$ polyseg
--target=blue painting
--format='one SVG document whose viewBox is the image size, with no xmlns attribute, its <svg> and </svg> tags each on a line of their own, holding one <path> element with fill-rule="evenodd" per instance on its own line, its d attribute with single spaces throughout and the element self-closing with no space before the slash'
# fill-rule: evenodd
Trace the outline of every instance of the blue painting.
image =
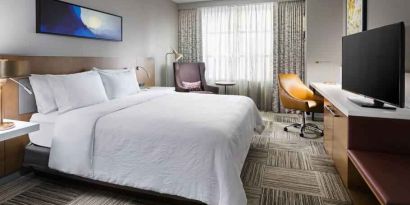
<svg viewBox="0 0 410 205">
<path fill-rule="evenodd" d="M 115 15 L 72 4 L 56 0 L 37 0 L 37 32 L 42 33 L 62 35 L 105 40 L 122 41 L 122 17 Z"/>
</svg>

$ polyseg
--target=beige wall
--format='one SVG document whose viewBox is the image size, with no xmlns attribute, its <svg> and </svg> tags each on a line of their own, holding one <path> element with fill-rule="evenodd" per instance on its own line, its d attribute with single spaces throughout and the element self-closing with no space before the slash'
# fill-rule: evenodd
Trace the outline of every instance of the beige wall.
<svg viewBox="0 0 410 205">
<path fill-rule="evenodd" d="M 307 27 L 306 36 L 306 83 L 315 82 L 337 82 L 339 81 L 341 61 L 341 50 L 342 48 L 341 41 L 343 34 L 343 30 L 342 26 L 343 20 L 343 11 L 342 9 L 344 0 L 306 0 L 306 23 Z"/>
<path fill-rule="evenodd" d="M 379 27 L 402 21 L 405 23 L 406 27 L 406 71 L 410 73 L 410 12 L 410 0 L 368 0 L 368 29 L 376 28 Z"/>
<path fill-rule="evenodd" d="M 178 18 L 177 5 L 170 0 L 66 0 L 69 2 L 123 16 L 123 42 L 115 42 L 67 37 L 35 33 L 35 0 L 0 0 L 0 54 L 32 55 L 63 56 L 120 57 L 118 56 L 134 57 L 154 57 L 156 62 L 156 81 L 157 85 L 164 81 L 164 75 L 163 71 L 165 58 L 165 53 L 169 51 L 171 47 L 177 48 L 177 32 Z"/>
<path fill-rule="evenodd" d="M 338 68 L 341 64 L 341 52 L 342 50 L 341 41 L 346 29 L 345 24 L 346 0 L 306 0 L 307 29 L 306 50 L 306 70 L 307 82 L 339 81 L 340 72 Z M 406 23 L 406 51 L 410 51 L 410 0 L 368 0 L 368 16 L 367 14 L 368 29 L 376 28 L 382 26 L 403 21 Z M 410 52 L 406 52 L 406 71 L 410 73 Z M 319 64 L 315 63 L 317 61 L 326 61 Z"/>
</svg>

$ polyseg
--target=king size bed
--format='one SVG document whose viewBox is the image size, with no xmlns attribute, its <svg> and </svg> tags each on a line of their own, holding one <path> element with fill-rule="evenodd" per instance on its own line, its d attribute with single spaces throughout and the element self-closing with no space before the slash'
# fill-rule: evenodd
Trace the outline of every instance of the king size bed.
<svg viewBox="0 0 410 205">
<path fill-rule="evenodd" d="M 40 131 L 30 134 L 31 143 L 26 148 L 24 165 L 41 171 L 48 171 L 128 188 L 133 188 L 171 196 L 179 197 L 211 205 L 245 205 L 247 201 L 240 174 L 251 143 L 251 139 L 255 132 L 261 132 L 264 128 L 262 120 L 255 104 L 250 98 L 241 96 L 210 95 L 175 92 L 169 89 L 153 89 L 146 91 L 141 91 L 119 98 L 112 99 L 90 105 L 68 108 L 60 105 L 62 100 L 56 97 L 59 110 L 44 114 L 38 113 L 31 116 L 31 121 L 40 123 Z M 67 99 L 73 96 L 73 91 L 65 93 L 55 93 L 55 87 L 67 87 L 67 85 L 55 85 L 53 93 L 57 95 L 62 95 L 64 100 L 73 104 L 74 99 Z M 55 79 L 60 84 L 65 80 Z M 81 88 L 86 94 L 88 89 Z M 61 107 L 67 108 L 63 113 Z"/>
</svg>

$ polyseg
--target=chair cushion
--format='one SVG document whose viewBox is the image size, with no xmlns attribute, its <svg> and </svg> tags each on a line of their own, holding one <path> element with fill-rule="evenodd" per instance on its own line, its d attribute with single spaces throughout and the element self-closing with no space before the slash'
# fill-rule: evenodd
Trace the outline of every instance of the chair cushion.
<svg viewBox="0 0 410 205">
<path fill-rule="evenodd" d="M 350 159 L 377 197 L 386 205 L 401 205 L 410 204 L 410 155 L 401 155 L 382 153 L 364 151 L 348 150 L 349 159 Z"/>
<path fill-rule="evenodd" d="M 190 91 L 202 91 L 201 85 L 201 81 L 191 82 L 182 81 L 182 84 L 184 88 L 189 90 Z"/>
</svg>

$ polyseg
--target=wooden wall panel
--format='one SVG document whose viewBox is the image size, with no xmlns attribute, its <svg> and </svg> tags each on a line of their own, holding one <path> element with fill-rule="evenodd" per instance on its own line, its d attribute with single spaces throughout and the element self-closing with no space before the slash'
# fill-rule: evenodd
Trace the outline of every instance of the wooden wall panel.
<svg viewBox="0 0 410 205">
<path fill-rule="evenodd" d="M 20 168 L 24 157 L 24 148 L 28 141 L 28 136 L 23 136 L 8 140 L 2 143 L 3 147 L 0 151 L 3 158 L 0 160 L 3 164 L 3 168 L 0 177 L 14 172 Z M 4 102 L 3 100 L 5 111 L 4 109 L 5 118 L 19 120 L 21 120 L 25 117 L 19 115 L 18 100 L 18 87 L 12 82 L 9 80 L 3 88 L 3 92 Z"/>
<path fill-rule="evenodd" d="M 5 175 L 5 152 L 4 148 L 5 144 L 4 142 L 0 142 L 0 177 Z"/>
<path fill-rule="evenodd" d="M 137 58 L 122 58 L 100 57 L 69 57 L 47 56 L 20 56 L 4 55 L 0 55 L 0 59 L 25 60 L 29 61 L 31 72 L 33 74 L 70 74 L 84 71 L 89 70 L 95 67 L 103 69 L 135 68 L 137 65 L 142 66 L 149 69 L 152 79 L 147 79 L 144 73 L 138 71 L 138 76 L 139 80 L 143 80 L 150 85 L 155 85 L 155 63 L 153 58 L 135 57 Z"/>
<path fill-rule="evenodd" d="M 23 136 L 5 141 L 4 152 L 5 159 L 4 160 L 5 166 L 5 170 L 4 175 L 10 174 L 20 169 L 24 158 L 24 152 L 25 146 L 29 143 L 29 139 L 27 135 Z"/>
<path fill-rule="evenodd" d="M 137 65 L 145 67 L 147 69 L 150 76 L 150 78 L 148 79 L 145 72 L 142 71 L 138 72 L 137 73 L 137 78 L 139 83 L 145 82 L 145 86 L 155 86 L 155 62 L 153 58 L 138 58 L 137 61 Z"/>
</svg>

